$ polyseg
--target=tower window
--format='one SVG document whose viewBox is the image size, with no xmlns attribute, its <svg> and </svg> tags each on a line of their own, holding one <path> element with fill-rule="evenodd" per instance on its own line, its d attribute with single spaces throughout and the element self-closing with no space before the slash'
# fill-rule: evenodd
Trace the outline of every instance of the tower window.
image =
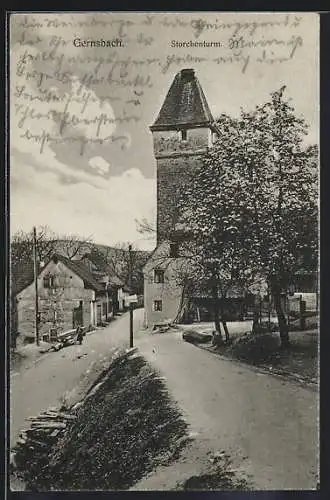
<svg viewBox="0 0 330 500">
<path fill-rule="evenodd" d="M 187 141 L 187 130 L 181 130 L 181 140 L 183 141 Z"/>
<path fill-rule="evenodd" d="M 164 270 L 156 269 L 154 271 L 154 283 L 164 283 Z"/>
<path fill-rule="evenodd" d="M 162 311 L 162 300 L 155 300 L 154 303 L 154 311 Z"/>
</svg>

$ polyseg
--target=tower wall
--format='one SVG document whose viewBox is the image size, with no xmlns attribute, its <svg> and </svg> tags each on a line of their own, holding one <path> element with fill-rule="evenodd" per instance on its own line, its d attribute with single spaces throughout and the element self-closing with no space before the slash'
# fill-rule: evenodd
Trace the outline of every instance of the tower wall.
<svg viewBox="0 0 330 500">
<path fill-rule="evenodd" d="M 199 128 L 193 128 L 184 130 L 158 131 L 153 133 L 154 145 L 154 152 L 157 163 L 157 239 L 158 243 L 169 238 L 169 235 L 178 219 L 178 200 L 183 187 L 190 182 L 198 167 L 202 166 L 202 158 L 210 144 L 211 138 L 211 132 L 209 128 L 203 127 Z"/>
</svg>

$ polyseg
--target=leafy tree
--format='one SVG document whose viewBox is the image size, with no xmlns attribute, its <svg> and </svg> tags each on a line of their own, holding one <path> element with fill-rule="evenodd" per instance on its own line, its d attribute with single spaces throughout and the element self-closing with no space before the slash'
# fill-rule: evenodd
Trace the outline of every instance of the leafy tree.
<svg viewBox="0 0 330 500">
<path fill-rule="evenodd" d="M 185 207 L 182 219 L 189 228 L 189 240 L 181 248 L 181 255 L 189 259 L 189 265 L 184 269 L 189 269 L 191 285 L 188 294 L 194 292 L 211 295 L 212 299 L 215 328 L 217 334 L 222 337 L 220 322 L 222 324 L 226 341 L 230 341 L 224 306 L 225 300 L 233 294 L 242 295 L 255 280 L 257 272 L 249 261 L 250 255 L 242 241 L 247 237 L 244 225 L 240 223 L 231 209 L 230 203 L 226 203 L 228 197 L 232 200 L 230 192 L 218 189 L 223 183 L 223 171 L 218 169 L 209 169 L 208 174 L 201 168 L 183 194 Z M 194 209 L 186 209 L 192 205 Z M 229 181 L 229 186 L 233 185 Z"/>
<path fill-rule="evenodd" d="M 202 167 L 197 171 L 193 181 L 182 194 L 183 220 L 192 233 L 192 239 L 200 253 L 206 277 L 212 282 L 215 312 L 217 318 L 217 290 L 231 286 L 235 281 L 245 288 L 258 275 L 262 275 L 269 285 L 277 314 L 282 346 L 289 345 L 288 326 L 280 295 L 287 290 L 291 277 L 302 264 L 301 256 L 309 250 L 315 263 L 317 252 L 317 147 L 304 145 L 303 139 L 308 130 L 304 120 L 296 116 L 293 107 L 283 97 L 285 86 L 278 91 L 273 92 L 269 101 L 250 112 L 242 112 L 237 120 L 223 114 L 217 122 L 218 139 L 206 156 Z"/>
</svg>

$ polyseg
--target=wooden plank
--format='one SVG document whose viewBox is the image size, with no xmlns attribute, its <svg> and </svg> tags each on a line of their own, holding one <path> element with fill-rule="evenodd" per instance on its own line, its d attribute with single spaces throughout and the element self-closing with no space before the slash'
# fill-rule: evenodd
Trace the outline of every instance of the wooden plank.
<svg viewBox="0 0 330 500">
<path fill-rule="evenodd" d="M 48 443 L 45 443 L 47 442 L 36 440 L 38 439 L 29 438 L 29 443 L 32 445 L 36 445 L 40 446 L 44 448 L 48 447 Z"/>
<path fill-rule="evenodd" d="M 32 423 L 31 428 L 64 428 L 66 427 L 66 423 L 58 422 L 38 422 L 40 423 L 35 422 L 37 423 Z"/>
<path fill-rule="evenodd" d="M 44 415 L 42 416 L 34 417 L 30 417 L 26 420 L 28 420 L 32 422 L 41 422 L 54 421 L 55 417 L 56 416 Z"/>
<path fill-rule="evenodd" d="M 62 431 L 59 429 L 55 429 L 55 431 L 54 429 L 50 435 L 52 437 L 57 437 L 57 435 Z"/>
<path fill-rule="evenodd" d="M 59 414 L 58 412 L 58 416 L 62 418 L 64 418 L 70 420 L 74 420 L 78 417 L 75 415 L 73 415 L 60 412 Z"/>
</svg>

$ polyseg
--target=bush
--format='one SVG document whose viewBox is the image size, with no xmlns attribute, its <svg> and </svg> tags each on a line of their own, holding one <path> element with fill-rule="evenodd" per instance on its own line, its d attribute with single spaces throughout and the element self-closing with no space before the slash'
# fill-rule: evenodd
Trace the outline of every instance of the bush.
<svg viewBox="0 0 330 500">
<path fill-rule="evenodd" d="M 224 345 L 224 341 L 222 337 L 214 331 L 212 333 L 212 345 L 215 347 L 222 347 Z"/>
<path fill-rule="evenodd" d="M 35 336 L 24 336 L 23 344 L 25 345 L 28 344 L 34 344 L 35 342 Z"/>
<path fill-rule="evenodd" d="M 260 334 L 265 333 L 274 332 L 278 331 L 278 324 L 276 323 L 270 322 L 266 321 L 268 322 L 262 322 L 256 325 L 254 329 L 254 334 Z"/>
<path fill-rule="evenodd" d="M 207 343 L 212 341 L 212 336 L 211 334 L 207 334 L 193 330 L 186 330 L 183 334 L 182 336 L 183 340 L 184 340 L 191 343 Z"/>
<path fill-rule="evenodd" d="M 228 354 L 229 354 L 236 358 L 255 363 L 268 360 L 271 357 L 277 352 L 280 346 L 280 341 L 279 337 L 269 333 L 267 334 L 257 334 L 259 335 L 252 334 L 248 335 L 246 334 L 236 339 L 228 350 Z"/>
</svg>

